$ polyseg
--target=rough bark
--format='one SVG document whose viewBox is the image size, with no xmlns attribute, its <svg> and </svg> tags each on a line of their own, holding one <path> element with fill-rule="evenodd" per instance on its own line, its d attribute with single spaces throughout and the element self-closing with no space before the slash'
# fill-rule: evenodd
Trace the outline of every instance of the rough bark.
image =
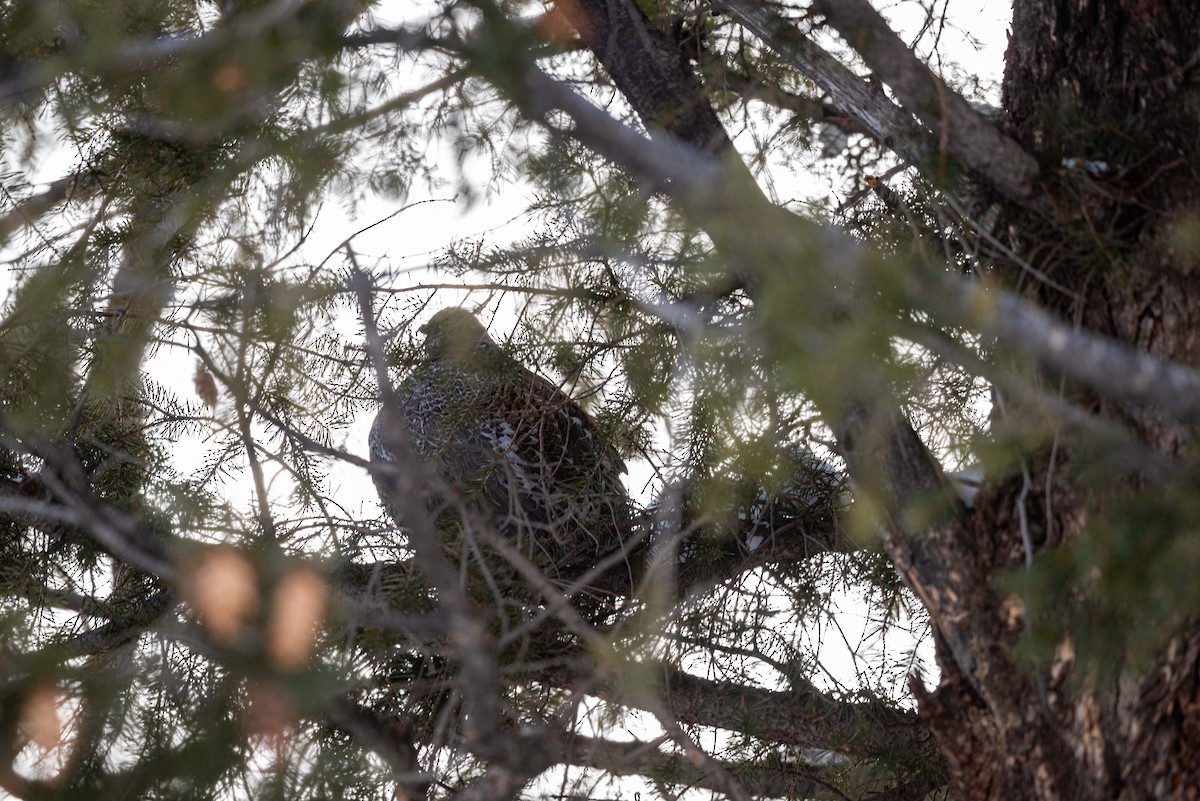
<svg viewBox="0 0 1200 801">
<path fill-rule="evenodd" d="M 1032 280 L 1015 268 L 1006 277 L 1028 297 L 1089 330 L 1182 365 L 1197 365 L 1200 298 L 1189 258 L 1170 245 L 1172 226 L 1197 207 L 1195 59 L 1200 11 L 1190 2 L 1018 2 L 1015 6 L 1004 87 L 1009 133 L 1042 162 L 1044 180 L 1038 185 L 1039 209 L 1003 206 L 1006 231 L 1048 280 Z M 1081 683 L 1069 639 L 1047 665 L 986 677 L 986 700 L 944 660 L 942 686 L 921 698 L 920 712 L 938 737 L 950 766 L 952 796 L 963 798 L 1194 798 L 1200 778 L 1196 749 L 1199 629 L 1186 626 L 1147 675 L 1124 671 L 1117 678 Z M 1102 514 L 1108 501 L 1073 486 L 1062 467 L 1045 454 L 1036 457 L 1029 476 L 991 487 L 980 498 L 970 530 L 979 548 L 955 555 L 963 569 L 976 572 L 974 630 L 992 633 L 997 646 L 1010 654 L 1021 632 L 1022 609 L 993 590 L 995 576 L 1020 562 L 1031 544 L 1038 552 L 1079 538 L 1091 516 Z M 1191 425 L 1148 404 L 1100 398 L 1097 392 L 1068 389 L 1073 401 L 1133 429 L 1141 440 L 1168 458 L 1180 455 L 1195 442 Z M 1049 509 L 1051 499 L 1056 519 L 1017 520 L 1016 509 Z M 1143 473 L 1126 488 L 1129 492 L 1154 480 Z"/>
<path fill-rule="evenodd" d="M 563 0 L 555 5 L 568 20 L 648 126 L 656 126 L 698 146 L 703 152 L 716 153 L 729 149 L 731 145 L 727 134 L 706 97 L 704 89 L 687 63 L 680 45 L 669 31 L 652 24 L 633 0 Z"/>
</svg>

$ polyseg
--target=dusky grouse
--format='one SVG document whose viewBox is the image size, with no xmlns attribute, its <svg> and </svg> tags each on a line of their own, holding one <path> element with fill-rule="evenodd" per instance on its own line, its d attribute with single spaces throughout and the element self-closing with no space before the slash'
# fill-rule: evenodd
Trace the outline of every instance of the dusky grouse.
<svg viewBox="0 0 1200 801">
<path fill-rule="evenodd" d="M 368 437 L 373 460 L 395 462 L 385 431 L 398 414 L 418 457 L 433 465 L 466 511 L 479 512 L 552 578 L 571 580 L 619 545 L 629 521 L 629 498 L 620 478 L 626 467 L 614 447 L 601 439 L 590 416 L 560 388 L 525 368 L 493 341 L 475 316 L 459 307 L 441 310 L 419 329 L 426 336 L 422 356 L 396 389 L 396 409 L 380 408 Z M 389 498 L 383 485 L 377 482 L 382 502 L 395 522 L 402 527 L 406 500 Z M 445 527 L 444 513 L 453 512 L 450 501 L 431 491 L 424 499 Z"/>
</svg>

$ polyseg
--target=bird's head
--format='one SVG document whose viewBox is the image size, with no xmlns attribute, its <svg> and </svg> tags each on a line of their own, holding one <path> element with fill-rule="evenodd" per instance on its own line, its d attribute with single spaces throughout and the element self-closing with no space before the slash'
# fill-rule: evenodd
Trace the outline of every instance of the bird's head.
<svg viewBox="0 0 1200 801">
<path fill-rule="evenodd" d="M 452 307 L 437 312 L 424 324 L 418 330 L 426 335 L 424 346 L 427 355 L 432 358 L 455 362 L 469 361 L 482 347 L 495 345 L 484 327 L 474 315 L 462 308 Z"/>
</svg>

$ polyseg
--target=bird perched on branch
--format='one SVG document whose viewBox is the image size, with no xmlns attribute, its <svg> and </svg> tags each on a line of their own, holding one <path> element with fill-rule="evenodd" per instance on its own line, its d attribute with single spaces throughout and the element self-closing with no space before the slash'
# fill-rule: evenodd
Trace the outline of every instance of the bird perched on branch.
<svg viewBox="0 0 1200 801">
<path fill-rule="evenodd" d="M 400 441 L 388 434 L 388 426 L 403 425 L 416 457 L 435 466 L 448 492 L 431 492 L 425 500 L 436 516 L 448 511 L 479 512 L 550 577 L 568 581 L 619 546 L 629 520 L 629 499 L 620 478 L 626 467 L 615 449 L 601 438 L 590 416 L 560 388 L 524 367 L 492 340 L 476 317 L 461 308 L 438 311 L 420 330 L 426 337 L 421 358 L 397 387 L 395 408 L 382 408 L 375 418 L 368 441 L 374 461 L 400 462 L 387 443 Z M 383 483 L 377 482 L 382 502 L 398 525 L 403 525 L 404 507 L 414 499 L 391 499 Z M 471 515 L 458 515 L 464 526 Z"/>
</svg>

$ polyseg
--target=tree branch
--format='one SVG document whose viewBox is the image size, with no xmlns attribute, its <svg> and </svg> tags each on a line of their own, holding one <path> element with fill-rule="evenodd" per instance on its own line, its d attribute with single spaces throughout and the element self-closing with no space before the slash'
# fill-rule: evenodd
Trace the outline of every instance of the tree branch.
<svg viewBox="0 0 1200 801">
<path fill-rule="evenodd" d="M 897 709 L 883 701 L 847 702 L 809 688 L 793 692 L 769 690 L 748 685 L 714 681 L 668 667 L 656 671 L 660 679 L 652 690 L 633 692 L 616 681 L 598 681 L 562 671 L 546 671 L 539 674 L 556 686 L 572 689 L 585 685 L 587 693 L 610 702 L 648 711 L 661 702 L 680 723 L 708 726 L 738 732 L 783 745 L 833 750 L 850 757 L 868 759 L 903 753 L 914 765 L 926 760 L 932 765 L 939 764 L 937 745 L 915 712 Z"/>
<path fill-rule="evenodd" d="M 326 714 L 330 722 L 353 737 L 384 760 L 392 771 L 392 779 L 409 791 L 402 794 L 401 798 L 409 797 L 408 792 L 419 798 L 426 796 L 432 777 L 421 769 L 411 729 L 406 723 L 397 719 L 387 719 L 344 697 L 339 697 L 331 700 L 326 706 Z"/>
<path fill-rule="evenodd" d="M 620 741 L 576 735 L 570 738 L 562 756 L 562 763 L 602 770 L 613 776 L 643 776 L 665 784 L 718 791 L 722 789 L 684 755 L 661 751 L 656 742 L 634 741 Z M 775 755 L 751 761 L 735 762 L 713 759 L 728 775 L 733 776 L 752 796 L 774 798 L 840 799 L 845 797 L 829 789 L 834 779 L 822 780 L 822 775 L 830 772 L 825 766 L 790 764 Z"/>
<path fill-rule="evenodd" d="M 647 126 L 663 128 L 706 153 L 720 153 L 732 150 L 732 144 L 706 97 L 704 88 L 682 56 L 679 46 L 670 33 L 655 26 L 632 0 L 559 0 L 554 6 L 578 32 L 580 37 L 608 72 Z"/>
<path fill-rule="evenodd" d="M 948 296 L 940 311 L 945 322 L 968 321 L 972 328 L 1006 348 L 1032 356 L 1049 372 L 1092 387 L 1102 395 L 1155 409 L 1186 423 L 1200 423 L 1200 371 L 1157 358 L 1115 339 L 1093 333 L 1062 321 L 1008 292 L 989 290 L 982 286 L 947 281 Z"/>
<path fill-rule="evenodd" d="M 759 0 L 715 0 L 712 7 L 726 12 L 826 93 L 835 107 L 854 118 L 874 139 L 892 150 L 904 160 L 926 170 L 932 166 L 930 155 L 937 148 L 930 134 L 915 123 L 912 117 L 890 100 L 880 85 L 871 83 L 856 75 L 830 54 L 797 31 L 792 24 Z"/>
<path fill-rule="evenodd" d="M 60 203 L 80 196 L 89 197 L 91 192 L 101 185 L 103 176 L 90 168 L 79 170 L 50 182 L 40 193 L 23 198 L 18 201 L 10 196 L 14 206 L 0 218 L 0 241 L 7 241 L 12 233 L 19 228 L 38 222 L 47 211 Z"/>
<path fill-rule="evenodd" d="M 65 644 L 69 651 L 78 655 L 92 655 L 105 652 L 124 644 L 137 637 L 171 608 L 174 603 L 174 594 L 167 590 L 160 590 L 128 611 L 115 616 L 108 622 L 96 628 L 71 637 Z"/>
<path fill-rule="evenodd" d="M 23 499 L 11 497 L 2 499 L 4 505 L 14 510 L 41 516 L 75 526 L 90 536 L 105 550 L 116 558 L 160 579 L 172 580 L 175 566 L 164 556 L 159 538 L 142 523 L 132 516 L 114 508 L 97 496 L 75 454 L 62 443 L 44 441 L 34 450 L 46 465 L 39 478 L 57 503 L 38 501 L 20 503 Z M 6 421 L 0 416 L 0 429 L 11 431 Z"/>
<path fill-rule="evenodd" d="M 956 92 L 950 88 L 917 57 L 892 30 L 880 14 L 865 0 L 814 0 L 812 9 L 826 19 L 862 57 L 866 64 L 891 88 L 906 110 L 916 115 L 934 131 L 940 152 L 949 154 L 985 179 L 1006 197 L 1018 201 L 1028 200 L 1038 170 L 1037 162 L 1018 145 L 977 112 Z M 760 0 L 738 0 L 748 3 Z"/>
</svg>

